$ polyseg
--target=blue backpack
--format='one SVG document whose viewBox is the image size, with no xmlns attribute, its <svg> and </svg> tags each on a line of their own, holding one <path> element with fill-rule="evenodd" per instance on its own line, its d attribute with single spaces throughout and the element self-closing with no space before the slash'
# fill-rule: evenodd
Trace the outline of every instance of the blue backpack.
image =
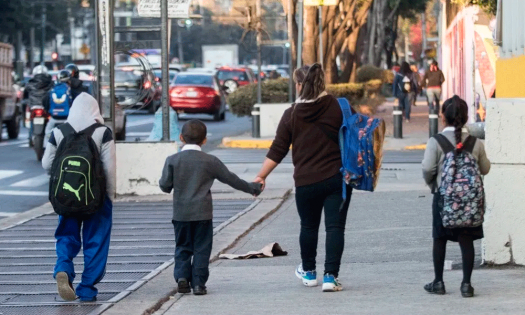
<svg viewBox="0 0 525 315">
<path fill-rule="evenodd" d="M 49 96 L 50 104 L 49 113 L 52 117 L 57 118 L 68 118 L 70 108 L 72 104 L 72 100 L 70 91 L 70 87 L 65 83 L 60 83 L 53 88 L 50 92 Z"/>
<path fill-rule="evenodd" d="M 349 102 L 346 98 L 337 98 L 343 114 L 343 122 L 339 132 L 339 144 L 341 152 L 342 162 L 341 172 L 343 176 L 343 199 L 346 199 L 346 186 L 349 185 L 356 190 L 374 191 L 376 185 L 378 180 L 382 159 L 382 149 L 385 133 L 385 124 L 383 120 L 379 119 L 370 118 L 364 115 L 356 113 L 352 113 Z"/>
</svg>

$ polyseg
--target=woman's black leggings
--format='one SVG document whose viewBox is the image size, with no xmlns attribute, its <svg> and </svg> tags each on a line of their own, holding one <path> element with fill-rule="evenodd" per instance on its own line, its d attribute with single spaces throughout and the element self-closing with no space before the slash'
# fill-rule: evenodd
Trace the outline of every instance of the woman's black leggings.
<svg viewBox="0 0 525 315">
<path fill-rule="evenodd" d="M 474 260 L 475 252 L 474 247 L 473 240 L 472 236 L 464 235 L 459 235 L 458 240 L 462 252 L 463 270 L 463 283 L 471 283 L 471 277 L 474 265 Z M 435 238 L 433 248 L 433 257 L 435 273 L 435 278 L 434 282 L 443 281 L 443 272 L 445 259 L 447 239 L 443 239 Z"/>
<path fill-rule="evenodd" d="M 343 201 L 342 194 L 342 175 L 339 174 L 328 179 L 311 185 L 301 186 L 296 188 L 296 203 L 301 222 L 300 240 L 301 256 L 304 271 L 312 271 L 316 270 L 316 260 L 319 229 L 323 207 L 325 215 L 326 241 L 326 257 L 324 274 L 331 274 L 338 278 L 339 269 L 344 248 L 344 234 L 347 214 L 352 192 L 351 188 L 347 186 L 347 194 L 346 201 L 341 209 Z"/>
</svg>

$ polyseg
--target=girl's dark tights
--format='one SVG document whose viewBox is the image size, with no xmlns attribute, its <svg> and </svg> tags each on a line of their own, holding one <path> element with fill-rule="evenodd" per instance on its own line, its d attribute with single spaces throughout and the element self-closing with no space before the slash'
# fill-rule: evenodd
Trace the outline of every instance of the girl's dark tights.
<svg viewBox="0 0 525 315">
<path fill-rule="evenodd" d="M 471 236 L 463 235 L 459 235 L 458 240 L 462 252 L 463 268 L 463 283 L 471 283 L 471 277 L 474 265 L 474 260 L 475 252 L 474 248 L 473 239 Z M 434 239 L 433 250 L 433 256 L 435 275 L 434 283 L 441 281 L 443 281 L 443 273 L 446 251 L 447 239 Z"/>
</svg>

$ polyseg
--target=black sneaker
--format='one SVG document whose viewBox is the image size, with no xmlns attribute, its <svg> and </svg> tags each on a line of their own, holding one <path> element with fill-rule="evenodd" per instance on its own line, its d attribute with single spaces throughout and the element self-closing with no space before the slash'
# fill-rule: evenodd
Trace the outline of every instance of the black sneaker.
<svg viewBox="0 0 525 315">
<path fill-rule="evenodd" d="M 207 294 L 207 290 L 205 286 L 195 286 L 194 291 L 193 289 L 193 294 L 196 295 L 205 295 Z"/>
<path fill-rule="evenodd" d="M 177 280 L 178 284 L 178 293 L 191 293 L 191 289 L 188 282 L 185 278 L 181 278 Z"/>
<path fill-rule="evenodd" d="M 438 281 L 440 282 L 432 282 L 425 285 L 424 288 L 428 293 L 442 295 L 446 294 L 445 286 L 443 281 Z"/>
<path fill-rule="evenodd" d="M 470 283 L 462 283 L 460 290 L 462 295 L 464 298 L 473 297 L 474 295 L 474 289 L 471 285 Z"/>
</svg>

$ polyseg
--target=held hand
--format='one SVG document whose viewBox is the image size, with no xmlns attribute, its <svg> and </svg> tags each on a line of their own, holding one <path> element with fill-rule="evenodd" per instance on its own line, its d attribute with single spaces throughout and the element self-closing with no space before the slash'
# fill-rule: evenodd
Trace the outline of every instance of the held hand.
<svg viewBox="0 0 525 315">
<path fill-rule="evenodd" d="M 262 191 L 264 191 L 265 187 L 265 179 L 262 178 L 258 176 L 254 179 L 254 182 L 259 183 L 262 185 L 261 190 Z"/>
</svg>

